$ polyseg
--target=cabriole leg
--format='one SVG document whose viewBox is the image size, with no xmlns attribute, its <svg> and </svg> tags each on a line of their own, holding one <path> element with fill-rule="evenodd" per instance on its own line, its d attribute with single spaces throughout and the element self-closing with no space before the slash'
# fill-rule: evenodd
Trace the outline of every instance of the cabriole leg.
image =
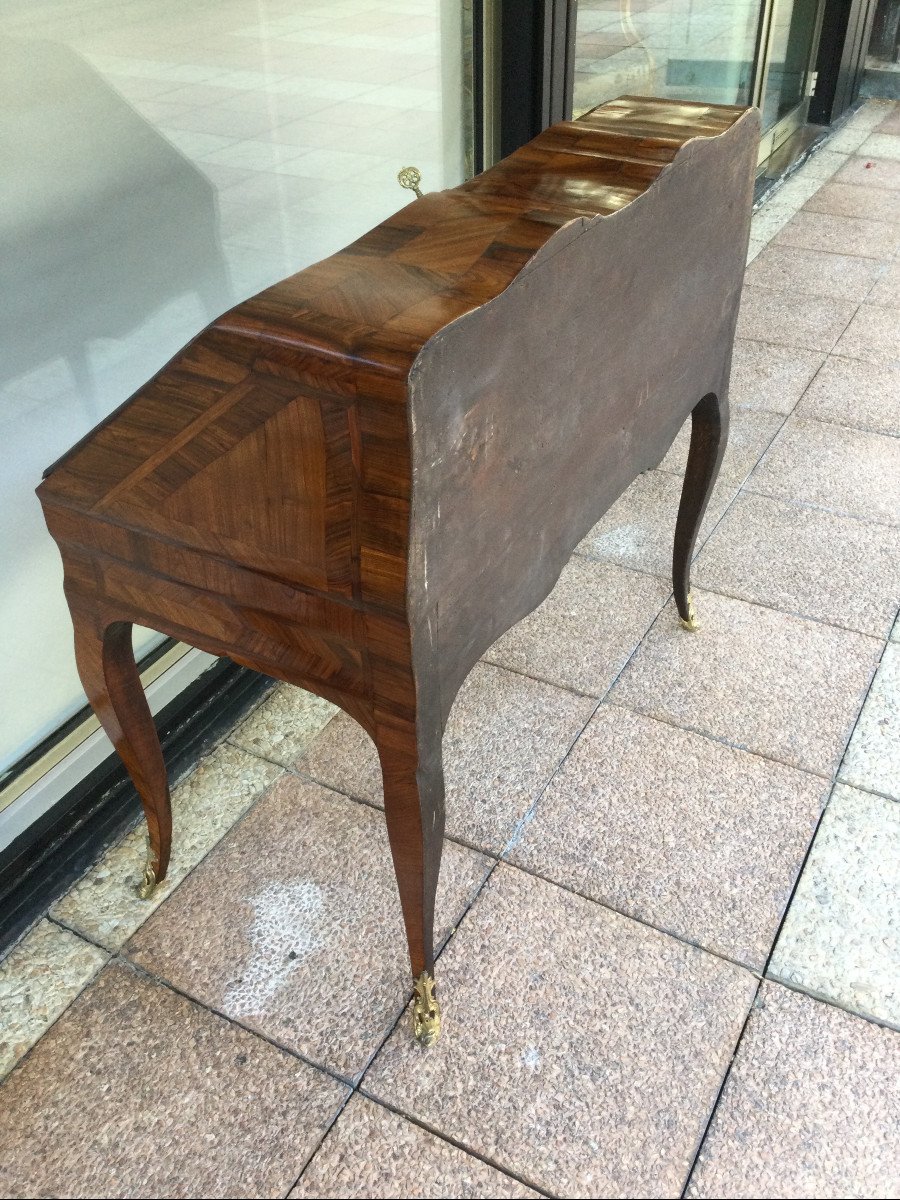
<svg viewBox="0 0 900 1200">
<path fill-rule="evenodd" d="M 394 729 L 379 738 L 379 752 L 383 776 L 387 827 L 407 936 L 414 987 L 414 1031 L 417 1039 L 424 1047 L 433 1044 L 440 1034 L 441 1014 L 434 983 L 434 913 L 444 828 L 444 785 L 439 730 L 426 738 L 419 731 Z"/>
<path fill-rule="evenodd" d="M 676 604 L 683 626 L 694 632 L 698 627 L 690 589 L 690 567 L 696 540 L 719 469 L 727 441 L 728 423 L 728 401 L 709 392 L 693 409 L 689 452 L 676 525 L 673 556 L 673 587 Z"/>
<path fill-rule="evenodd" d="M 170 798 L 165 765 L 159 739 L 143 689 L 133 654 L 130 623 L 121 621 L 108 623 L 94 615 L 73 609 L 76 660 L 80 678 L 92 708 L 124 763 L 142 801 L 149 834 L 148 857 L 144 875 L 138 890 L 142 898 L 149 898 L 156 886 L 166 875 L 170 856 L 172 824 Z"/>
</svg>

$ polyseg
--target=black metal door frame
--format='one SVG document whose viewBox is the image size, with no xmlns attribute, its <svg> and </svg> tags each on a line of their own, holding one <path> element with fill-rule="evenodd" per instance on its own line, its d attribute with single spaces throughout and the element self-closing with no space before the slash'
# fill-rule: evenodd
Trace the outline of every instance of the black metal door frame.
<svg viewBox="0 0 900 1200">
<path fill-rule="evenodd" d="M 574 53 L 577 0 L 478 0 L 479 29 L 484 30 L 488 8 L 492 11 L 496 81 L 497 133 L 490 152 L 482 156 L 481 168 L 508 154 L 554 122 L 571 118 L 574 74 Z M 807 77 L 818 67 L 818 75 L 810 115 L 814 121 L 828 123 L 853 100 L 858 89 L 857 75 L 874 14 L 875 0 L 823 0 L 818 6 Z M 778 0 L 764 0 L 761 8 L 752 81 L 752 102 L 759 104 L 765 84 L 772 22 Z M 766 133 L 760 156 L 764 158 L 799 125 L 806 121 L 812 88 L 807 86 L 804 98 L 793 112 Z M 824 12 L 825 16 L 821 52 L 817 55 Z M 490 77 L 490 69 L 482 74 L 483 81 Z M 484 45 L 485 56 L 492 51 Z"/>
<path fill-rule="evenodd" d="M 816 68 L 817 79 L 815 90 L 811 99 L 809 116 L 812 123 L 829 125 L 858 99 L 865 58 L 874 20 L 878 0 L 830 0 L 826 0 Z"/>
<path fill-rule="evenodd" d="M 499 41 L 499 141 L 497 157 L 504 157 L 554 122 L 570 118 L 572 110 L 576 0 L 496 0 L 496 25 Z M 492 0 L 483 0 L 485 6 Z"/>
</svg>

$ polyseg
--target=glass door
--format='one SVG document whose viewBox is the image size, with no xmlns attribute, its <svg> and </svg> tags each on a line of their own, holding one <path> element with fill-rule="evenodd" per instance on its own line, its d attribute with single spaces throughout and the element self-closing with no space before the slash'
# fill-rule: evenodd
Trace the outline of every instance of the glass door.
<svg viewBox="0 0 900 1200">
<path fill-rule="evenodd" d="M 754 59 L 763 0 L 645 0 L 578 0 L 574 46 L 574 86 L 573 109 L 575 117 L 595 106 L 625 93 L 727 104 L 751 103 Z"/>
<path fill-rule="evenodd" d="M 766 162 L 806 121 L 824 0 L 575 0 L 573 115 L 577 116 L 595 106 L 625 93 L 725 104 L 756 104 L 762 111 L 761 163 Z"/>
<path fill-rule="evenodd" d="M 757 103 L 761 110 L 763 136 L 760 161 L 766 159 L 806 122 L 813 81 L 813 67 L 821 23 L 821 0 L 771 0 L 767 14 L 762 42 L 761 65 Z"/>
</svg>

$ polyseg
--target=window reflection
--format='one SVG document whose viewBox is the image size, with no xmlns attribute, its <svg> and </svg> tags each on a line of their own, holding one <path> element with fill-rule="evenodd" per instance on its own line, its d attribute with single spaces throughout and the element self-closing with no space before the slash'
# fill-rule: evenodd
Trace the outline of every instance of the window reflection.
<svg viewBox="0 0 900 1200">
<path fill-rule="evenodd" d="M 4 686 L 0 691 L 0 771 L 85 703 L 74 667 L 59 561 L 33 493 L 43 469 L 138 388 L 211 319 L 253 293 L 337 250 L 410 200 L 395 182 L 400 166 L 420 167 L 425 191 L 461 183 L 471 154 L 471 86 L 466 80 L 467 0 L 220 0 L 131 0 L 125 5 L 101 0 L 7 0 L 0 8 L 0 142 L 4 147 L 2 296 L 6 307 L 0 373 L 0 428 L 5 466 L 0 475 L 0 639 Z"/>
<path fill-rule="evenodd" d="M 761 0 L 579 0 L 576 25 L 574 111 L 576 116 L 618 95 L 631 93 L 728 104 L 749 103 L 752 70 Z"/>
<path fill-rule="evenodd" d="M 763 128 L 768 130 L 798 105 L 806 94 L 811 45 L 815 35 L 818 0 L 777 0 L 773 11 L 769 41 L 769 64 L 762 101 Z"/>
</svg>

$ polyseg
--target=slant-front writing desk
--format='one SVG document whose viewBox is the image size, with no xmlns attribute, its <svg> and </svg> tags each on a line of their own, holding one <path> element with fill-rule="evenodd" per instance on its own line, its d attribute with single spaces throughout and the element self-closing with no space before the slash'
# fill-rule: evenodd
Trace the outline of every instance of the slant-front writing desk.
<svg viewBox="0 0 900 1200">
<path fill-rule="evenodd" d="M 687 578 L 692 549 L 726 441 L 726 392 L 747 244 L 759 121 L 752 110 L 625 97 L 549 130 L 493 168 L 459 188 L 418 198 L 350 247 L 241 304 L 212 324 L 138 393 L 50 470 L 37 492 L 63 559 L 80 675 L 91 704 L 123 759 L 144 804 L 151 839 L 145 891 L 166 875 L 172 824 L 165 766 L 130 647 L 133 621 L 317 693 L 345 709 L 371 736 L 380 752 L 387 823 L 415 980 L 415 1033 L 426 1045 L 438 1036 L 440 1018 L 433 981 L 433 910 L 445 822 L 441 735 L 461 682 L 489 646 L 548 595 L 574 547 L 639 473 L 658 465 L 689 413 L 693 432 L 675 534 L 673 580 L 678 612 L 693 625 Z"/>
</svg>

